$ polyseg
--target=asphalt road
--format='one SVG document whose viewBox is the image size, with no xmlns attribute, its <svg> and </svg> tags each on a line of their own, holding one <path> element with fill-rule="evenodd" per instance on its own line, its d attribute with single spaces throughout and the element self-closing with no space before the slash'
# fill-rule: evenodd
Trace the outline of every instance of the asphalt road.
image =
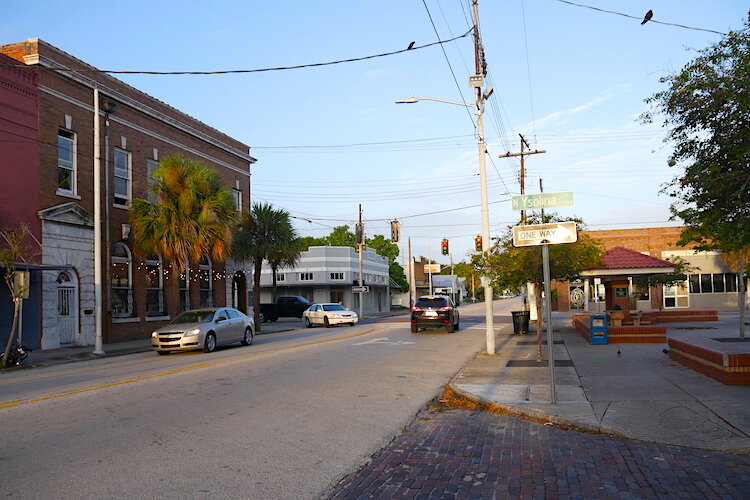
<svg viewBox="0 0 750 500">
<path fill-rule="evenodd" d="M 436 395 L 460 367 L 485 345 L 482 304 L 462 308 L 462 329 L 452 335 L 438 330 L 411 334 L 405 317 L 351 327 L 325 328 L 257 336 L 254 346 L 225 348 L 213 354 L 191 353 L 158 356 L 151 352 L 7 373 L 0 376 L 0 419 L 4 435 L 0 449 L 0 492 L 15 498 L 315 498 L 365 462 L 409 425 L 425 403 Z M 511 302 L 496 304 L 496 314 L 506 314 Z"/>
</svg>

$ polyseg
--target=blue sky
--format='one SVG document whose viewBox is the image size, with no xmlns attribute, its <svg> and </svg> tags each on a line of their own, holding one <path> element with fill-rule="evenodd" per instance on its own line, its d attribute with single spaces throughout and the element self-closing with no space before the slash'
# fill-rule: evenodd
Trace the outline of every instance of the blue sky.
<svg viewBox="0 0 750 500">
<path fill-rule="evenodd" d="M 403 238 L 411 237 L 412 253 L 449 263 L 440 253 L 440 239 L 449 238 L 453 262 L 466 259 L 481 228 L 477 149 L 474 124 L 465 107 L 427 101 L 401 106 L 393 102 L 411 95 L 474 103 L 467 79 L 474 66 L 472 40 L 466 37 L 440 47 L 436 46 L 387 57 L 322 67 L 235 75 L 199 76 L 120 76 L 123 81 L 250 145 L 257 162 L 253 170 L 253 198 L 290 211 L 301 235 L 324 236 L 335 226 L 354 223 L 361 202 L 368 235 L 389 234 L 388 220 L 401 219 Z M 554 0 L 480 0 L 480 28 L 494 93 L 486 107 L 485 119 L 491 234 L 499 235 L 519 218 L 504 193 L 518 194 L 518 159 L 497 158 L 501 153 L 518 151 L 521 132 L 534 149 L 546 149 L 547 153 L 527 157 L 527 193 L 538 192 L 541 177 L 546 191 L 575 191 L 576 206 L 560 209 L 560 214 L 581 216 L 590 229 L 669 226 L 669 198 L 658 191 L 679 172 L 665 163 L 670 150 L 660 125 L 642 125 L 637 118 L 647 108 L 644 99 L 662 88 L 659 78 L 677 71 L 701 49 L 722 39 L 718 34 L 635 20 Z M 291 66 L 353 58 L 401 50 L 414 40 L 418 46 L 462 35 L 470 28 L 471 12 L 469 0 L 417 0 L 149 2 L 57 2 L 0 2 L 0 45 L 38 37 L 99 68 L 120 70 L 203 71 Z M 575 2 L 639 17 L 652 8 L 655 20 L 722 32 L 741 28 L 748 11 L 746 2 L 735 0 L 583 0 Z"/>
</svg>

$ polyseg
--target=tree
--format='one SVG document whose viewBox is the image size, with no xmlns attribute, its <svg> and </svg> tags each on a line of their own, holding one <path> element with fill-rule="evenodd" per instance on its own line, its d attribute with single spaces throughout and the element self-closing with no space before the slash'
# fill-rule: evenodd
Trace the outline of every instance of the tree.
<svg viewBox="0 0 750 500">
<path fill-rule="evenodd" d="M 325 237 L 326 246 L 342 246 L 357 247 L 355 234 L 349 230 L 348 226 L 344 225 L 335 227 L 329 236 Z"/>
<path fill-rule="evenodd" d="M 684 166 L 684 172 L 678 175 L 663 190 L 677 200 L 671 206 L 672 215 L 683 220 L 686 226 L 677 244 L 696 243 L 696 250 L 718 250 L 725 253 L 737 252 L 750 247 L 750 17 L 742 30 L 732 31 L 719 42 L 705 49 L 679 72 L 661 79 L 668 87 L 645 100 L 655 106 L 655 112 L 642 115 L 643 121 L 651 123 L 654 114 L 665 115 L 663 125 L 669 129 L 666 141 L 674 142 L 674 149 L 669 159 L 670 165 Z"/>
<path fill-rule="evenodd" d="M 741 249 L 728 252 L 722 254 L 722 258 L 727 265 L 738 275 L 738 296 L 740 319 L 739 337 L 745 339 L 745 322 L 746 300 L 746 271 L 750 258 L 750 246 Z"/>
<path fill-rule="evenodd" d="M 543 331 L 544 315 L 542 303 L 542 287 L 544 282 L 541 246 L 517 247 L 513 246 L 512 227 L 509 227 L 505 233 L 487 254 L 478 254 L 473 257 L 473 263 L 481 270 L 483 275 L 491 278 L 494 286 L 504 289 L 519 290 L 528 283 L 534 284 L 537 313 L 537 342 L 538 346 L 537 361 L 542 362 L 541 332 Z M 562 219 L 554 214 L 544 217 L 544 222 L 561 222 L 567 220 L 575 221 L 578 226 L 578 242 L 570 244 L 549 245 L 550 276 L 552 280 L 569 281 L 578 278 L 583 270 L 598 267 L 601 263 L 601 242 L 581 233 L 583 226 L 582 221 L 574 219 Z M 533 214 L 527 218 L 527 224 L 541 224 L 540 216 Z"/>
<path fill-rule="evenodd" d="M 236 215 L 232 194 L 222 183 L 218 173 L 210 167 L 179 155 L 173 155 L 161 159 L 159 167 L 155 170 L 149 189 L 155 196 L 155 202 L 137 198 L 133 199 L 130 214 L 130 220 L 136 247 L 147 255 L 157 253 L 170 260 L 172 265 L 178 272 L 186 270 L 190 263 L 195 263 L 205 254 L 210 255 L 214 261 L 225 260 L 231 245 L 231 223 Z"/>
<path fill-rule="evenodd" d="M 18 279 L 17 263 L 24 261 L 30 256 L 30 251 L 24 242 L 28 229 L 27 225 L 22 225 L 18 228 L 0 230 L 0 265 L 4 270 L 4 278 L 14 304 L 14 309 L 12 325 L 4 350 L 3 363 L 7 362 L 17 329 L 22 298 L 28 294 L 28 281 Z"/>
<path fill-rule="evenodd" d="M 253 261 L 254 318 L 257 330 L 261 330 L 260 311 L 260 280 L 263 261 L 267 260 L 272 266 L 288 265 L 298 259 L 302 246 L 291 223 L 289 213 L 281 209 L 275 209 L 272 205 L 265 203 L 257 203 L 252 206 L 252 211 L 243 214 L 235 229 L 232 252 L 233 257 L 241 261 Z M 275 269 L 273 277 L 275 289 Z"/>
</svg>

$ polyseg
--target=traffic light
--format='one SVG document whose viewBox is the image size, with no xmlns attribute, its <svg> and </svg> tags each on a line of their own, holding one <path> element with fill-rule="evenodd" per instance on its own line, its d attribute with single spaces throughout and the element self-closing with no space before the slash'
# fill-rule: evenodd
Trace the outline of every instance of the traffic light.
<svg viewBox="0 0 750 500">
<path fill-rule="evenodd" d="M 355 226 L 355 240 L 356 244 L 365 244 L 365 239 L 364 224 L 362 223 L 356 223 Z"/>
<path fill-rule="evenodd" d="M 449 255 L 449 244 L 447 239 L 443 239 L 441 245 L 442 256 L 443 255 Z"/>
<path fill-rule="evenodd" d="M 478 235 L 475 238 L 475 251 L 480 252 L 484 251 L 483 250 L 483 243 L 482 236 Z"/>
<path fill-rule="evenodd" d="M 396 220 L 395 220 L 391 222 L 391 241 L 394 243 L 398 243 L 400 240 L 400 222 Z"/>
</svg>

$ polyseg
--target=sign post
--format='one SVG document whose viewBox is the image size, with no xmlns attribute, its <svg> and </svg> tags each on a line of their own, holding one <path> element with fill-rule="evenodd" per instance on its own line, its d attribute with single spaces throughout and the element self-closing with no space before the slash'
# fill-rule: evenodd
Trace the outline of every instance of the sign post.
<svg viewBox="0 0 750 500">
<path fill-rule="evenodd" d="M 528 246 L 542 246 L 543 271 L 545 302 L 545 318 L 547 330 L 548 358 L 550 373 L 550 395 L 551 403 L 556 403 L 555 384 L 553 331 L 551 309 L 551 277 L 549 259 L 549 245 L 554 244 L 573 243 L 577 241 L 577 227 L 575 222 L 559 222 L 555 223 L 517 226 L 513 227 L 513 243 L 515 247 Z"/>
</svg>

